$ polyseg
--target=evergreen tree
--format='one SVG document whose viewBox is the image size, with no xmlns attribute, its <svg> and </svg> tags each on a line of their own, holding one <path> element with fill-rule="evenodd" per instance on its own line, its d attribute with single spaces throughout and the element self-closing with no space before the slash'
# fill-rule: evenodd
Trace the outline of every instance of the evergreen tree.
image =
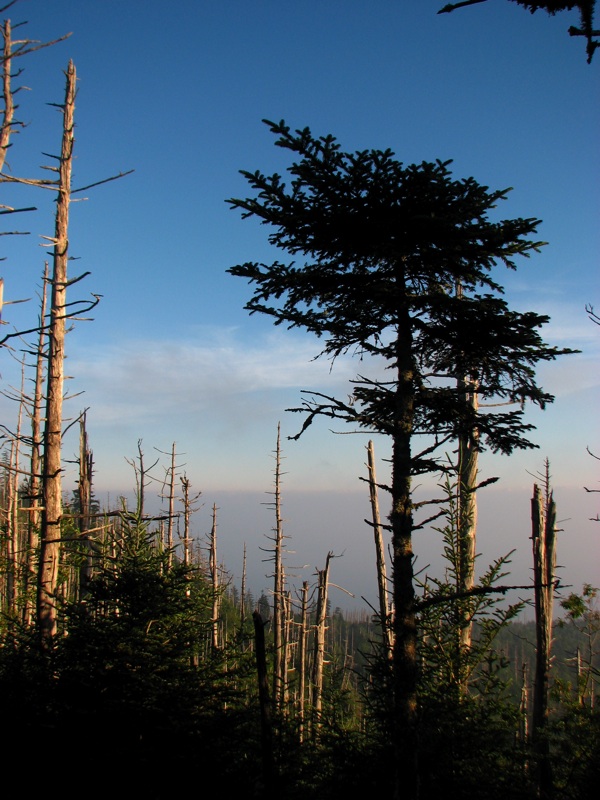
<svg viewBox="0 0 600 800">
<path fill-rule="evenodd" d="M 288 170 L 293 179 L 288 187 L 279 174 L 242 171 L 255 193 L 251 198 L 228 200 L 233 208 L 270 226 L 269 242 L 292 256 L 303 255 L 306 263 L 243 263 L 228 271 L 256 285 L 246 309 L 271 315 L 277 324 L 303 328 L 323 338 L 322 355 L 334 358 L 350 351 L 385 363 L 387 379 L 359 375 L 348 401 L 313 392 L 302 406 L 307 415 L 298 437 L 318 415 L 344 420 L 392 438 L 389 529 L 392 536 L 394 625 L 393 682 L 397 784 L 408 798 L 418 796 L 417 739 L 417 633 L 413 568 L 413 476 L 445 471 L 442 444 L 471 436 L 479 448 L 505 453 L 536 446 L 528 438 L 533 426 L 522 419 L 526 400 L 543 407 L 554 399 L 535 382 L 535 365 L 569 351 L 547 346 L 538 333 L 549 317 L 510 310 L 491 271 L 498 263 L 515 270 L 515 259 L 539 250 L 542 243 L 531 239 L 540 221 L 535 218 L 492 221 L 489 215 L 510 190 L 492 191 L 471 179 L 455 180 L 446 161 L 404 166 L 391 151 L 366 150 L 345 154 L 332 135 L 315 138 L 308 128 L 292 132 L 286 124 L 266 121 L 279 146 L 298 156 Z M 476 386 L 481 405 L 469 403 L 463 390 L 465 375 Z M 514 404 L 511 410 L 483 408 L 485 399 Z M 414 452 L 415 436 L 427 435 L 420 452 Z"/>
<path fill-rule="evenodd" d="M 594 52 L 600 43 L 596 37 L 600 35 L 600 31 L 594 27 L 594 16 L 596 0 L 509 0 L 525 8 L 532 14 L 539 10 L 543 10 L 552 16 L 559 12 L 578 9 L 580 18 L 580 27 L 570 26 L 568 32 L 570 36 L 582 36 L 586 38 L 586 46 L 587 62 L 591 63 Z M 439 13 L 448 13 L 463 7 L 487 2 L 487 0 L 459 0 L 461 1 L 447 4 L 437 12 Z"/>
<path fill-rule="evenodd" d="M 62 635 L 54 638 L 50 647 L 40 647 L 33 630 L 13 628 L 0 645 L 0 707 L 5 733 L 5 754 L 18 772 L 31 758 L 22 742 L 40 738 L 52 731 L 46 752 L 50 764 L 67 762 L 89 780 L 91 759 L 94 797 L 118 786 L 122 793 L 136 792 L 152 800 L 171 796 L 173 775 L 191 770 L 196 774 L 214 769 L 236 795 L 249 777 L 249 763 L 254 763 L 256 716 L 248 701 L 253 689 L 244 676 L 250 675 L 249 655 L 225 649 L 215 654 L 210 647 L 212 588 L 203 572 L 175 560 L 141 521 L 132 514 L 112 536 L 98 558 L 98 566 L 85 598 L 61 606 Z M 46 768 L 32 777 L 32 789 L 48 784 Z"/>
</svg>

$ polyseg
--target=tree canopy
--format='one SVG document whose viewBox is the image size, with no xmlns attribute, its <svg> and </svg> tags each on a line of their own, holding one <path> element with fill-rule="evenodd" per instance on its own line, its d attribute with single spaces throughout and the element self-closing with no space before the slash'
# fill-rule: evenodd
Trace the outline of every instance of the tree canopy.
<svg viewBox="0 0 600 800">
<path fill-rule="evenodd" d="M 528 400 L 543 407 L 554 399 L 535 383 L 534 365 L 566 351 L 545 345 L 538 331 L 550 318 L 532 312 L 522 313 L 509 309 L 493 269 L 499 264 L 515 270 L 517 258 L 539 250 L 543 243 L 532 238 L 540 221 L 534 218 L 492 221 L 490 215 L 511 190 L 491 190 L 473 180 L 452 177 L 449 160 L 403 165 L 390 150 L 367 150 L 345 154 L 333 136 L 313 137 L 309 128 L 292 132 L 286 124 L 265 121 L 276 138 L 276 144 L 300 157 L 288 169 L 292 179 L 288 186 L 279 174 L 242 171 L 256 195 L 228 201 L 246 217 L 255 217 L 270 226 L 269 242 L 292 256 L 304 255 L 306 263 L 247 263 L 230 268 L 231 274 L 246 278 L 256 287 L 246 309 L 271 315 L 278 324 L 305 328 L 323 339 L 322 354 L 333 358 L 351 350 L 381 358 L 389 366 L 398 364 L 398 339 L 409 339 L 416 431 L 443 437 L 474 426 L 473 407 L 464 403 L 455 380 L 469 375 L 481 397 L 521 404 L 509 410 L 480 412 L 477 423 L 490 448 L 504 452 L 532 445 L 526 435 L 532 426 L 523 421 L 523 403 Z M 370 378 L 355 386 L 351 404 L 320 405 L 318 410 L 388 434 L 394 434 L 394 382 Z M 433 467 L 430 459 L 413 465 L 417 473 Z"/>
<path fill-rule="evenodd" d="M 594 22 L 595 0 L 510 0 L 529 10 L 532 14 L 539 10 L 544 10 L 549 14 L 553 16 L 558 12 L 578 9 L 580 16 L 580 27 L 570 26 L 568 30 L 570 36 L 582 36 L 586 38 L 586 44 L 587 62 L 591 63 L 594 51 L 600 44 L 598 40 L 594 38 L 600 35 L 600 31 L 594 28 Z M 441 8 L 438 13 L 448 13 L 460 8 L 481 3 L 488 0 L 461 0 L 461 2 L 450 3 Z"/>
</svg>

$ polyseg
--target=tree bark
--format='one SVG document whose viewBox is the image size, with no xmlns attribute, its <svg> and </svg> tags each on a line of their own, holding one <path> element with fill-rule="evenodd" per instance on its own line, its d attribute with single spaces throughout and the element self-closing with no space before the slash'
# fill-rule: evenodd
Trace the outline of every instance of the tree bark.
<svg viewBox="0 0 600 800">
<path fill-rule="evenodd" d="M 318 594 L 315 624 L 315 636 L 312 685 L 312 701 L 313 721 L 312 732 L 314 738 L 321 725 L 324 657 L 325 653 L 325 641 L 329 572 L 330 561 L 333 555 L 330 551 L 326 559 L 326 564 L 324 570 L 318 570 Z"/>
<path fill-rule="evenodd" d="M 44 434 L 43 499 L 37 605 L 39 630 L 42 642 L 47 643 L 57 632 L 56 592 L 58 581 L 62 512 L 61 473 L 61 447 L 66 320 L 67 308 L 66 304 L 68 255 L 68 232 L 74 134 L 74 116 L 76 85 L 76 70 L 71 60 L 66 75 L 66 91 L 63 109 L 63 129 L 55 226 L 49 341 L 49 357 L 46 400 L 46 418 Z"/>
<path fill-rule="evenodd" d="M 308 592 L 309 586 L 308 581 L 304 581 L 302 591 L 301 616 L 299 643 L 299 653 L 298 657 L 299 667 L 298 702 L 299 732 L 299 740 L 301 744 L 304 740 L 305 724 L 306 677 L 307 671 L 308 633 Z"/>
<path fill-rule="evenodd" d="M 190 486 L 190 482 L 185 474 L 180 480 L 182 485 L 183 493 L 184 519 L 183 542 L 183 563 L 186 568 L 191 564 L 190 544 L 190 538 L 189 534 L 190 526 L 191 504 L 189 494 Z"/>
<path fill-rule="evenodd" d="M 83 559 L 80 569 L 79 594 L 81 599 L 86 597 L 93 572 L 93 546 L 89 536 L 92 491 L 93 455 L 89 448 L 88 438 L 86 426 L 86 414 L 84 411 L 80 420 L 80 443 L 78 492 L 79 502 L 79 528 L 83 551 Z"/>
<path fill-rule="evenodd" d="M 389 604 L 389 593 L 387 577 L 383 531 L 380 516 L 373 440 L 369 440 L 367 448 L 368 456 L 369 487 L 373 529 L 375 542 L 378 585 L 379 613 L 383 644 L 387 655 L 391 658 L 393 643 Z"/>
<path fill-rule="evenodd" d="M 475 586 L 475 569 L 477 518 L 477 495 L 475 489 L 477 485 L 479 432 L 476 428 L 459 436 L 458 449 L 458 554 L 459 552 L 457 591 L 461 593 L 468 593 Z M 461 692 L 466 692 L 467 688 L 464 663 L 467 653 L 471 646 L 472 636 L 471 602 L 468 598 L 458 602 L 458 639 L 459 637 L 457 676 Z M 459 381 L 459 389 L 466 403 L 477 413 L 478 401 L 476 382 L 466 379 Z"/>
<path fill-rule="evenodd" d="M 283 546 L 283 522 L 281 512 L 281 462 L 280 423 L 278 423 L 277 432 L 274 498 L 275 520 L 274 575 L 273 624 L 274 647 L 273 696 L 275 709 L 280 709 L 283 704 L 284 684 L 283 673 L 284 655 L 283 651 L 285 618 L 283 613 L 284 605 L 284 595 Z"/>
<path fill-rule="evenodd" d="M 532 722 L 532 740 L 537 759 L 538 796 L 544 800 L 553 796 L 553 785 L 548 738 L 546 734 L 548 715 L 548 700 L 554 583 L 554 576 L 556 556 L 555 544 L 556 538 L 556 509 L 552 494 L 549 489 L 549 479 L 547 475 L 545 499 L 539 486 L 535 483 L 531 502 L 532 510 L 532 535 L 534 562 L 536 635 L 536 654 Z"/>
<path fill-rule="evenodd" d="M 220 607 L 219 596 L 220 587 L 219 582 L 219 575 L 217 557 L 217 509 L 216 504 L 213 504 L 212 517 L 212 523 L 210 541 L 210 549 L 209 554 L 212 585 L 212 646 L 215 651 L 219 646 L 219 611 Z"/>
<path fill-rule="evenodd" d="M 35 578 L 35 565 L 39 541 L 39 534 L 41 522 L 41 506 L 42 450 L 43 442 L 42 419 L 44 396 L 43 386 L 45 373 L 46 355 L 44 347 L 47 338 L 46 325 L 46 317 L 49 277 L 49 265 L 46 260 L 44 269 L 39 328 L 31 419 L 31 439 L 29 505 L 27 556 L 24 584 L 25 597 L 24 622 L 28 625 L 33 623 L 35 615 L 35 603 L 29 590 Z"/>
<path fill-rule="evenodd" d="M 0 128 L 0 171 L 3 168 L 10 143 L 14 113 L 14 99 L 11 85 L 12 73 L 12 33 L 10 20 L 5 20 L 1 28 L 4 42 L 3 51 L 3 94 L 4 106 L 2 124 Z"/>
<path fill-rule="evenodd" d="M 393 571 L 393 621 L 394 643 L 393 655 L 394 709 L 393 737 L 396 770 L 395 791 L 396 800 L 417 800 L 419 794 L 417 720 L 417 637 L 413 564 L 413 508 L 411 486 L 412 463 L 411 442 L 413 431 L 415 403 L 415 368 L 412 347 L 411 322 L 408 311 L 399 312 L 395 360 L 397 375 L 393 424 L 392 475 L 392 506 L 389 518 L 392 531 Z"/>
</svg>

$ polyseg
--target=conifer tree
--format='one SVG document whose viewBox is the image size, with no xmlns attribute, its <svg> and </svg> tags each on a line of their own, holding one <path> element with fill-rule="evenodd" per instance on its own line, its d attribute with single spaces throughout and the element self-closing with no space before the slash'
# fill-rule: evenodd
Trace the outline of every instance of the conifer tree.
<svg viewBox="0 0 600 800">
<path fill-rule="evenodd" d="M 585 37 L 586 43 L 587 62 L 591 63 L 594 52 L 600 43 L 596 37 L 600 36 L 600 31 L 594 25 L 594 16 L 596 0 L 509 0 L 521 6 L 533 14 L 538 10 L 542 10 L 553 16 L 559 12 L 577 9 L 579 13 L 580 21 L 579 27 L 571 25 L 568 30 L 569 35 Z M 448 13 L 460 8 L 487 2 L 487 0 L 463 0 L 447 4 L 437 12 L 439 13 Z"/>
<path fill-rule="evenodd" d="M 246 310 L 269 314 L 277 324 L 303 328 L 323 339 L 321 355 L 332 358 L 349 352 L 362 355 L 364 365 L 374 364 L 372 376 L 359 374 L 348 401 L 310 392 L 301 409 L 306 415 L 299 437 L 318 415 L 342 420 L 392 438 L 389 529 L 392 537 L 394 718 L 394 742 L 397 768 L 396 789 L 408 798 L 418 797 L 417 736 L 417 626 L 413 572 L 413 476 L 445 471 L 444 445 L 476 432 L 476 448 L 505 453 L 535 446 L 529 437 L 533 426 L 523 418 L 526 400 L 543 407 L 554 399 L 535 382 L 535 366 L 570 351 L 547 346 L 538 331 L 549 319 L 546 315 L 510 310 L 492 270 L 499 264 L 515 270 L 517 258 L 539 250 L 543 243 L 530 238 L 540 223 L 535 218 L 492 221 L 490 215 L 510 190 L 491 190 L 472 179 L 453 179 L 447 161 L 405 165 L 388 149 L 345 153 L 332 135 L 316 138 L 308 128 L 292 132 L 286 124 L 266 121 L 278 145 L 298 158 L 288 169 L 292 179 L 288 186 L 279 175 L 242 171 L 255 195 L 228 201 L 233 208 L 270 226 L 269 243 L 304 262 L 243 263 L 228 270 L 256 286 Z M 477 382 L 480 404 L 469 403 L 459 385 L 464 375 Z M 483 407 L 489 398 L 514 404 L 510 407 Z M 420 450 L 415 452 L 415 442 L 426 436 Z"/>
</svg>

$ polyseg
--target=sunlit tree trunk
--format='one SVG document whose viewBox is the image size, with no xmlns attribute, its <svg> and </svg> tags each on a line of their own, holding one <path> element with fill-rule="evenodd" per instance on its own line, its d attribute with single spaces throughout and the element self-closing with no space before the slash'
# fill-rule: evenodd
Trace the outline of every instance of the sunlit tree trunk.
<svg viewBox="0 0 600 800">
<path fill-rule="evenodd" d="M 172 563 L 174 538 L 173 534 L 175 517 L 175 484 L 176 462 L 176 446 L 173 442 L 171 453 L 171 465 L 169 471 L 169 484 L 167 534 L 166 545 L 168 549 L 168 566 L 171 567 Z"/>
<path fill-rule="evenodd" d="M 329 574 L 330 561 L 333 555 L 330 551 L 326 559 L 326 564 L 324 570 L 318 570 L 318 594 L 315 624 L 315 637 L 313 667 L 312 686 L 313 737 L 321 726 L 322 701 L 323 689 L 323 675 L 325 652 L 326 624 Z"/>
<path fill-rule="evenodd" d="M 298 665 L 299 672 L 298 691 L 298 699 L 299 739 L 301 743 L 304 739 L 305 719 L 306 683 L 307 667 L 308 641 L 309 630 L 308 629 L 308 594 L 309 586 L 308 581 L 304 581 L 302 590 L 301 615 L 299 642 Z"/>
<path fill-rule="evenodd" d="M 17 425 L 17 430 L 11 441 L 7 486 L 5 554 L 4 553 L 6 584 L 5 610 L 11 616 L 16 613 L 17 605 L 18 585 L 20 572 L 19 521 L 19 494 L 18 490 L 19 484 L 21 431 L 24 400 L 24 363 L 22 363 L 21 387 Z"/>
<path fill-rule="evenodd" d="M 548 701 L 553 602 L 555 565 L 556 561 L 556 507 L 550 490 L 548 464 L 546 464 L 546 486 L 545 497 L 538 485 L 534 484 L 532 502 L 532 534 L 534 565 L 536 631 L 536 651 L 535 674 L 533 697 L 532 732 L 533 744 L 537 759 L 537 776 L 539 797 L 545 800 L 553 794 L 549 744 L 546 732 L 548 717 Z"/>
<path fill-rule="evenodd" d="M 31 416 L 31 444 L 29 494 L 28 503 L 29 507 L 27 553 L 27 563 L 24 575 L 24 589 L 26 597 L 24 611 L 24 622 L 29 625 L 33 623 L 35 614 L 35 602 L 30 590 L 36 571 L 36 559 L 38 554 L 39 536 L 41 521 L 41 493 L 43 432 L 42 419 L 44 403 L 44 380 L 46 372 L 47 354 L 44 349 L 47 338 L 46 322 L 49 276 L 49 265 L 46 260 L 44 269 L 39 326 Z"/>
<path fill-rule="evenodd" d="M 369 440 L 367 448 L 368 456 L 369 489 L 376 554 L 376 560 L 378 584 L 379 608 L 379 615 L 382 634 L 382 639 L 386 653 L 391 658 L 393 644 L 389 602 L 389 593 L 383 536 L 383 530 L 381 522 L 378 497 L 374 447 L 373 441 Z"/>
<path fill-rule="evenodd" d="M 5 20 L 0 28 L 3 36 L 3 56 L 2 60 L 3 82 L 3 94 L 4 106 L 2 124 L 0 128 L 0 171 L 3 168 L 10 142 L 14 117 L 14 99 L 11 85 L 12 73 L 12 32 L 10 20 Z"/>
<path fill-rule="evenodd" d="M 281 460 L 280 423 L 278 423 L 275 457 L 275 471 L 274 504 L 275 515 L 274 566 L 273 628 L 274 646 L 273 695 L 275 709 L 280 709 L 283 704 L 284 684 L 284 628 L 285 624 L 284 605 L 284 595 L 285 585 L 283 565 L 283 523 L 281 511 Z"/>
<path fill-rule="evenodd" d="M 475 584 L 475 570 L 477 519 L 478 515 L 476 490 L 478 469 L 479 439 L 478 429 L 474 428 L 459 435 L 457 480 L 458 484 L 458 506 L 457 533 L 458 557 L 457 592 L 463 595 L 473 589 Z M 466 672 L 464 663 L 472 640 L 472 628 L 471 601 L 466 598 L 457 602 L 458 616 L 457 623 L 458 645 L 457 652 L 459 661 L 456 672 L 460 688 L 463 693 L 467 690 Z M 478 409 L 477 387 L 475 381 L 460 379 L 458 388 L 466 404 L 470 405 L 475 416 Z"/>
<path fill-rule="evenodd" d="M 62 515 L 61 472 L 61 448 L 66 319 L 67 303 L 68 230 L 74 136 L 74 117 L 76 86 L 76 71 L 72 61 L 68 65 L 65 98 L 63 108 L 63 132 L 60 162 L 51 284 L 52 290 L 50 309 L 49 354 L 46 401 L 46 417 L 44 435 L 44 457 L 42 486 L 43 502 L 41 529 L 37 608 L 39 629 L 42 640 L 46 642 L 57 632 L 57 610 L 55 596 L 58 582 Z"/>
<path fill-rule="evenodd" d="M 190 486 L 190 482 L 186 475 L 180 478 L 183 491 L 183 499 L 184 513 L 183 517 L 184 521 L 183 540 L 183 563 L 186 568 L 191 564 L 190 544 L 190 528 L 191 502 L 189 494 Z"/>
</svg>

